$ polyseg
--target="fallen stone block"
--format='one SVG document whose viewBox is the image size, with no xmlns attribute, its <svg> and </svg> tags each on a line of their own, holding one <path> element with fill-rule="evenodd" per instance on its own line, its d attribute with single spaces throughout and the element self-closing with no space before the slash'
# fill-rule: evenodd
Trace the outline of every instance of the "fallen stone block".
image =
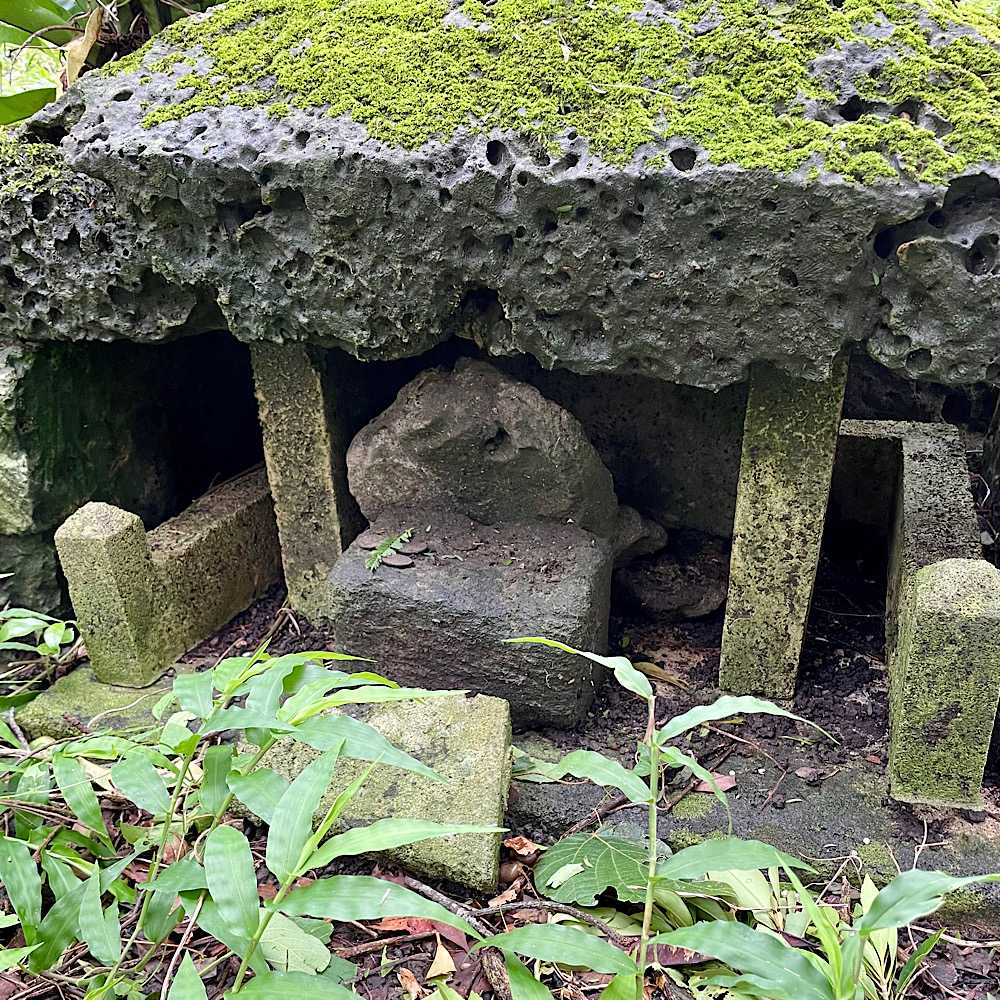
<svg viewBox="0 0 1000 1000">
<path fill-rule="evenodd" d="M 378 765 L 342 815 L 348 826 L 362 825 L 386 818 L 419 819 L 445 823 L 503 827 L 510 781 L 511 757 L 510 715 L 508 705 L 501 698 L 455 695 L 357 708 L 354 713 L 396 745 L 435 771 L 444 781 L 437 781 L 402 769 Z M 388 855 L 420 876 L 451 881 L 481 892 L 493 892 L 498 882 L 501 834 L 466 834 L 430 840 L 392 850 Z M 292 779 L 319 754 L 316 750 L 286 739 L 273 746 L 261 763 Z M 321 815 L 336 797 L 369 766 L 366 762 L 344 760 L 337 765 L 332 784 L 318 811 Z"/>
<path fill-rule="evenodd" d="M 733 693 L 785 697 L 793 696 L 818 563 L 832 474 L 847 368 L 846 359 L 841 357 L 830 380 L 818 383 L 793 378 L 768 367 L 754 367 L 746 413 L 720 668 L 720 687 Z"/>
<path fill-rule="evenodd" d="M 157 701 L 172 687 L 172 680 L 166 679 L 142 688 L 109 684 L 98 681 L 92 667 L 82 666 L 61 678 L 15 713 L 16 721 L 30 738 L 46 737 L 60 739 L 107 729 L 121 732 L 135 727 L 148 728 L 159 725 L 151 712 Z"/>
<path fill-rule="evenodd" d="M 204 495 L 182 513 L 147 534 L 138 517 L 106 504 L 89 503 L 58 528 L 55 540 L 81 631 L 98 680 L 140 688 L 150 683 L 181 654 L 232 618 L 280 578 L 280 556 L 272 504 L 264 469 L 254 469 Z"/>
<path fill-rule="evenodd" d="M 507 699 L 514 719 L 571 727 L 585 715 L 602 677 L 602 669 L 584 658 L 537 647 L 505 645 L 504 639 L 528 635 L 553 636 L 580 649 L 606 652 L 613 552 L 608 544 L 574 526 L 539 521 L 486 527 L 438 514 L 428 525 L 417 522 L 377 522 L 367 534 L 388 539 L 411 527 L 419 528 L 417 538 L 429 551 L 412 556 L 413 565 L 402 570 L 383 565 L 373 572 L 365 566 L 372 553 L 355 541 L 330 573 L 323 617 L 329 620 L 336 649 L 373 658 L 393 679 L 406 684 L 434 688 L 462 688 Z"/>
</svg>

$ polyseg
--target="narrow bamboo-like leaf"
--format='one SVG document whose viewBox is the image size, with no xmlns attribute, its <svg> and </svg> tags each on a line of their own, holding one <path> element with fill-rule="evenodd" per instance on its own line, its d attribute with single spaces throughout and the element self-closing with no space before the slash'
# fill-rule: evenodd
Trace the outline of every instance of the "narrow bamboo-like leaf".
<svg viewBox="0 0 1000 1000">
<path fill-rule="evenodd" d="M 109 838 L 98 799 L 91 783 L 78 759 L 55 753 L 51 761 L 55 780 L 67 804 L 77 818 L 104 840 L 109 842 Z"/>
<path fill-rule="evenodd" d="M 214 815 L 223 805 L 229 793 L 227 781 L 231 767 L 233 748 L 231 744 L 222 744 L 209 748 L 205 754 L 203 764 L 204 776 L 200 791 L 200 800 L 202 808 L 207 812 Z"/>
<path fill-rule="evenodd" d="M 682 734 L 710 722 L 723 720 L 734 716 L 748 714 L 767 714 L 805 723 L 828 737 L 831 741 L 836 742 L 834 738 L 819 726 L 766 700 L 747 696 L 722 696 L 709 705 L 697 707 L 672 719 L 657 731 L 656 738 L 661 745 Z"/>
<path fill-rule="evenodd" d="M 907 988 L 918 971 L 920 966 L 937 945 L 944 933 L 943 927 L 924 940 L 913 952 L 900 971 L 897 980 L 896 988 L 898 997 L 902 998 L 905 994 Z"/>
<path fill-rule="evenodd" d="M 302 852 L 312 833 L 313 816 L 319 807 L 321 799 L 328 790 L 339 755 L 339 748 L 327 752 L 305 767 L 292 782 L 278 803 L 273 815 L 266 846 L 266 864 L 279 883 L 283 883 L 291 876 L 299 873 Z"/>
<path fill-rule="evenodd" d="M 237 955 L 245 955 L 249 943 L 247 937 L 233 931 L 229 924 L 223 919 L 218 908 L 213 900 L 207 897 L 199 904 L 202 894 L 194 892 L 180 894 L 185 913 L 190 916 L 197 912 L 196 922 L 199 928 L 222 943 Z M 268 967 L 257 948 L 249 958 L 249 966 L 258 975 L 267 971 Z"/>
<path fill-rule="evenodd" d="M 623 688 L 648 700 L 653 697 L 653 691 L 648 678 L 635 668 L 629 659 L 623 656 L 603 656 L 587 651 L 579 650 L 560 642 L 540 637 L 520 637 L 506 640 L 509 644 L 531 644 L 542 645 L 568 653 L 583 656 L 613 671 L 616 680 Z"/>
<path fill-rule="evenodd" d="M 179 674 L 175 679 L 173 685 L 173 692 L 182 709 L 193 714 L 203 720 L 209 716 L 213 707 L 213 671 L 209 671 Z"/>
<path fill-rule="evenodd" d="M 254 814 L 271 825 L 279 802 L 290 785 L 287 779 L 268 768 L 259 768 L 248 775 L 229 775 L 228 786 L 238 800 Z"/>
<path fill-rule="evenodd" d="M 147 890 L 168 892 L 176 895 L 182 892 L 209 887 L 204 869 L 193 856 L 187 855 L 162 869 L 155 880 L 144 884 L 143 888 Z"/>
<path fill-rule="evenodd" d="M 618 973 L 601 993 L 600 1000 L 634 1000 L 638 994 L 638 974 L 632 974 Z"/>
<path fill-rule="evenodd" d="M 423 917 L 457 928 L 476 939 L 481 937 L 467 922 L 440 905 L 396 884 L 370 876 L 333 876 L 292 891 L 280 905 L 280 910 L 290 916 L 305 915 L 342 921 L 367 920 L 404 916 Z"/>
<path fill-rule="evenodd" d="M 170 807 L 170 795 L 163 779 L 147 756 L 141 754 L 131 754 L 112 766 L 111 777 L 115 785 L 122 794 L 140 808 L 157 816 L 166 814 Z"/>
<path fill-rule="evenodd" d="M 827 979 L 804 955 L 773 936 L 732 921 L 708 921 L 655 936 L 652 945 L 664 944 L 688 949 L 720 960 L 739 972 L 756 978 L 770 991 L 767 995 L 776 1000 L 837 1000 Z"/>
<path fill-rule="evenodd" d="M 21 966 L 25 958 L 26 958 L 40 946 L 40 944 L 33 945 L 17 948 L 10 948 L 0 949 L 0 972 L 6 971 L 12 968 Z"/>
<path fill-rule="evenodd" d="M 390 818 L 374 822 L 368 826 L 357 827 L 332 837 L 319 847 L 309 860 L 308 869 L 322 867 L 339 857 L 378 852 L 434 838 L 465 834 L 487 834 L 503 832 L 502 828 L 467 825 L 452 825 L 420 820 Z"/>
<path fill-rule="evenodd" d="M 207 1000 L 207 991 L 196 969 L 190 953 L 186 953 L 171 984 L 166 1000 Z"/>
<path fill-rule="evenodd" d="M 38 88 L 9 95 L 0 96 L 0 125 L 11 124 L 26 119 L 54 100 L 56 96 L 55 88 Z"/>
<path fill-rule="evenodd" d="M 507 953 L 504 959 L 511 991 L 512 1000 L 552 1000 L 552 995 L 548 988 L 536 978 L 524 964 L 512 953 Z M 634 989 L 628 1000 L 634 1000 L 636 994 Z"/>
<path fill-rule="evenodd" d="M 91 953 L 100 962 L 110 965 L 119 959 L 121 952 L 121 938 L 116 903 L 104 910 L 101 903 L 100 873 L 95 873 L 86 880 L 81 897 L 79 913 L 79 926 L 82 939 L 86 942 Z"/>
<path fill-rule="evenodd" d="M 259 943 L 261 953 L 270 966 L 280 971 L 303 972 L 314 974 L 322 973 L 331 963 L 331 953 L 320 940 L 300 927 L 292 919 L 277 911 L 272 917 Z"/>
<path fill-rule="evenodd" d="M 354 759 L 372 761 L 410 771 L 438 781 L 444 780 L 430 768 L 395 746 L 381 734 L 365 723 L 346 715 L 331 714 L 311 718 L 297 726 L 295 730 L 295 738 L 315 749 L 324 750 L 331 749 L 343 741 L 342 756 Z"/>
<path fill-rule="evenodd" d="M 566 775 L 589 780 L 599 785 L 618 788 L 634 803 L 645 803 L 649 801 L 649 790 L 647 785 L 634 771 L 628 770 L 616 761 L 594 751 L 577 750 L 565 755 L 557 762 L 552 763 L 533 759 L 527 765 L 532 771 L 549 781 L 561 781 Z"/>
<path fill-rule="evenodd" d="M 174 892 L 153 890 L 151 898 L 147 906 L 143 927 L 143 931 L 148 940 L 158 944 L 165 940 L 167 936 L 177 925 L 183 917 L 183 908 L 177 905 L 177 896 Z"/>
<path fill-rule="evenodd" d="M 419 688 L 395 688 L 383 686 L 362 686 L 362 687 L 342 689 L 324 698 L 299 712 L 291 721 L 296 724 L 325 711 L 335 708 L 353 704 L 376 704 L 405 701 L 410 701 L 441 697 L 448 697 L 463 693 L 455 690 L 427 690 Z"/>
<path fill-rule="evenodd" d="M 205 841 L 204 867 L 210 895 L 217 907 L 221 918 L 231 929 L 233 933 L 249 941 L 258 926 L 259 897 L 256 877 L 249 843 L 243 834 L 231 826 L 220 826 L 211 832 Z"/>
<path fill-rule="evenodd" d="M 636 963 L 630 956 L 607 941 L 575 928 L 559 924 L 535 924 L 514 929 L 487 939 L 476 946 L 496 946 L 505 952 L 511 952 L 543 961 L 583 966 L 595 972 L 615 974 L 636 974 L 637 968 Z"/>
<path fill-rule="evenodd" d="M 0 842 L 0 880 L 21 923 L 26 943 L 30 945 L 35 943 L 42 920 L 42 885 L 40 873 L 28 847 L 22 843 L 4 837 Z"/>
<path fill-rule="evenodd" d="M 323 976 L 317 976 L 299 972 L 269 972 L 256 976 L 242 987 L 238 993 L 230 992 L 225 993 L 225 1000 L 286 1000 L 296 996 L 313 1000 L 357 1000 L 357 995 L 352 991 Z"/>
<path fill-rule="evenodd" d="M 903 927 L 917 919 L 934 912 L 943 904 L 945 895 L 956 890 L 978 882 L 1000 882 L 1000 874 L 966 877 L 955 877 L 942 872 L 911 869 L 900 874 L 878 893 L 868 911 L 856 925 L 856 929 L 864 935 L 883 928 Z"/>
<path fill-rule="evenodd" d="M 681 880 L 701 878 L 709 871 L 750 870 L 784 866 L 810 871 L 814 870 L 810 866 L 760 841 L 724 838 L 707 840 L 680 851 L 658 865 L 657 873 L 660 877 Z"/>
</svg>

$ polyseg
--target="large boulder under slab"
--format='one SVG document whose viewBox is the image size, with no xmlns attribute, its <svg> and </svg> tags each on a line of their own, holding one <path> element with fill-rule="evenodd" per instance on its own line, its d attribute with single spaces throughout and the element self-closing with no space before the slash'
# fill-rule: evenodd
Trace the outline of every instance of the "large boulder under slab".
<svg viewBox="0 0 1000 1000">
<path fill-rule="evenodd" d="M 617 532 L 618 506 L 612 478 L 578 421 L 568 412 L 525 383 L 512 380 L 486 363 L 460 360 L 454 372 L 437 369 L 427 371 L 405 386 L 394 403 L 358 433 L 347 452 L 350 489 L 366 517 L 375 522 L 393 508 L 461 513 L 483 525 L 540 518 L 573 523 L 605 538 Z"/>
<path fill-rule="evenodd" d="M 403 570 L 384 565 L 372 572 L 364 565 L 371 554 L 355 542 L 338 561 L 329 577 L 326 610 L 337 650 L 374 658 L 377 668 L 400 683 L 438 689 L 466 689 L 507 699 L 515 721 L 571 727 L 585 716 L 601 678 L 600 668 L 583 658 L 536 647 L 504 645 L 503 640 L 530 634 L 557 638 L 580 649 L 606 651 L 612 563 L 612 546 L 574 526 L 537 521 L 513 525 L 477 526 L 465 519 L 436 515 L 429 525 L 382 521 L 373 525 L 372 534 L 390 537 L 409 527 L 420 528 L 415 536 L 428 545 L 427 554 L 413 556 L 414 565 Z"/>
<path fill-rule="evenodd" d="M 92 74 L 0 149 L 0 229 L 11 235 L 0 249 L 0 303 L 10 335 L 30 339 L 128 336 L 152 341 L 220 319 L 242 340 L 302 340 L 339 345 L 365 359 L 415 355 L 458 333 L 496 354 L 524 353 L 578 372 L 636 373 L 713 389 L 742 380 L 754 360 L 767 360 L 796 377 L 824 378 L 844 342 L 865 340 L 880 361 L 915 377 L 958 383 L 995 377 L 1000 349 L 1000 277 L 993 238 L 1000 228 L 1000 84 L 995 70 L 1000 44 L 996 15 L 982 5 L 726 4 L 707 12 L 691 0 L 672 5 L 571 0 L 545 18 L 516 2 L 380 6 L 375 40 L 366 7 L 287 0 L 235 0 L 172 27 L 115 71 Z"/>
<path fill-rule="evenodd" d="M 435 771 L 442 780 L 438 781 L 395 767 L 376 766 L 342 815 L 348 825 L 366 824 L 387 818 L 418 819 L 444 823 L 503 828 L 511 770 L 511 734 L 509 708 L 502 699 L 456 695 L 356 708 L 354 713 L 398 747 Z M 498 882 L 501 833 L 466 834 L 430 840 L 392 850 L 388 855 L 416 873 L 435 879 L 443 879 L 483 892 L 494 892 Z M 319 752 L 291 740 L 278 741 L 261 763 L 292 780 Z M 337 766 L 331 786 L 317 813 L 322 816 L 336 797 L 369 766 L 366 762 L 342 760 Z"/>
</svg>

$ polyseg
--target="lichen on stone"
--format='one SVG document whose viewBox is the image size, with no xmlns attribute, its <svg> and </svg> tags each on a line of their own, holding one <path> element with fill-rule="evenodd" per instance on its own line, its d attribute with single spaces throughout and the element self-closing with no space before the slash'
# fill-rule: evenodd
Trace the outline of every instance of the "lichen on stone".
<svg viewBox="0 0 1000 1000">
<path fill-rule="evenodd" d="M 23 141 L 10 130 L 0 128 L 0 203 L 22 191 L 37 193 L 50 189 L 63 179 L 69 170 L 58 148 L 48 144 Z"/>
<path fill-rule="evenodd" d="M 984 0 L 794 0 L 686 0 L 670 6 L 647 0 L 455 0 L 364 0 L 233 0 L 209 16 L 178 23 L 166 33 L 173 54 L 148 61 L 144 68 L 163 71 L 196 53 L 210 62 L 177 79 L 177 99 L 149 111 L 144 122 L 149 127 L 210 107 L 268 105 L 270 115 L 285 115 L 290 108 L 327 108 L 332 115 L 348 115 L 376 138 L 411 149 L 464 128 L 512 130 L 550 144 L 560 135 L 576 131 L 610 162 L 625 162 L 644 146 L 655 164 L 665 138 L 682 137 L 705 150 L 712 161 L 783 172 L 820 165 L 861 182 L 901 174 L 938 182 L 974 164 L 1000 158 L 1000 19 Z M 838 102 L 857 97 L 855 111 L 840 116 Z M 137 68 L 145 57 L 141 53 L 121 68 Z"/>
</svg>

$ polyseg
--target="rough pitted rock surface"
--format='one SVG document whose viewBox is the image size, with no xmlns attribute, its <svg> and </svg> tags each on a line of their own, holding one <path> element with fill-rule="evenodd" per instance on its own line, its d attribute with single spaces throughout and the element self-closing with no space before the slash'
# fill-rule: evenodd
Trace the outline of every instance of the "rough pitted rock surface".
<svg viewBox="0 0 1000 1000">
<path fill-rule="evenodd" d="M 794 374 L 820 379 L 844 342 L 866 340 L 879 361 L 917 377 L 953 383 L 996 377 L 1000 346 L 1000 270 L 997 266 L 1000 159 L 1000 29 L 995 9 L 978 0 L 946 5 L 935 0 L 811 0 L 789 6 L 757 0 L 678 0 L 624 4 L 514 0 L 346 5 L 336 0 L 234 0 L 203 17 L 182 21 L 114 75 L 89 74 L 63 102 L 28 125 L 21 149 L 5 139 L 0 163 L 14 179 L 0 183 L 0 298 L 6 332 L 19 338 L 167 337 L 223 317 L 240 339 L 300 339 L 339 345 L 366 359 L 414 355 L 458 333 L 497 354 L 531 353 L 543 363 L 583 372 L 630 372 L 713 389 L 741 380 L 752 360 L 770 360 Z"/>
<path fill-rule="evenodd" d="M 430 369 L 405 386 L 393 404 L 358 433 L 347 452 L 350 489 L 368 520 L 376 521 L 393 508 L 463 514 L 482 525 L 542 518 L 574 524 L 604 537 L 618 535 L 618 507 L 611 475 L 575 417 L 528 385 L 509 378 L 483 362 L 461 360 L 453 371 Z"/>
</svg>

